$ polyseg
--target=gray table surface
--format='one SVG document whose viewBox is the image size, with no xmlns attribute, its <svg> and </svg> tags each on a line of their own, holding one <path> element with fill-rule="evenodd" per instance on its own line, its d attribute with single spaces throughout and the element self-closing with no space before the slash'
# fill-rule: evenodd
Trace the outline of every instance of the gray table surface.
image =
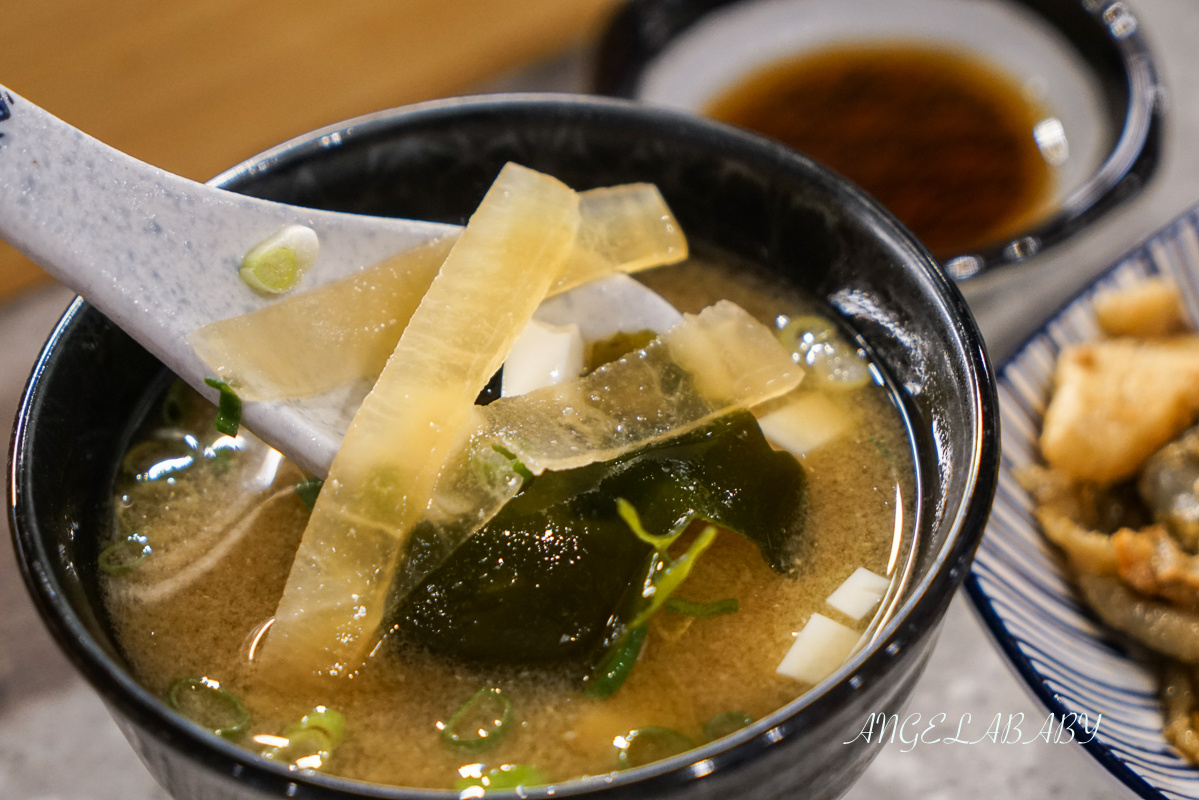
<svg viewBox="0 0 1199 800">
<path fill-rule="evenodd" d="M 165 800 L 166 796 L 145 772 L 98 700 L 43 631 L 17 573 L 10 547 L 0 545 L 0 800 Z M 1073 241 L 1021 265 L 969 283 L 963 288 L 984 330 L 993 359 L 1000 360 L 1080 286 L 1131 247 L 1199 201 L 1199 4 L 1194 0 L 1128 0 L 1153 48 L 1171 96 L 1164 160 L 1155 180 L 1145 192 Z M 985 739 L 976 745 L 888 744 L 847 798 L 875 798 L 1048 797 L 1121 798 L 1133 795 L 1108 776 L 1077 744 L 1006 744 Z M 926 672 L 907 706 L 926 720 L 942 713 L 950 726 L 969 716 L 968 729 L 978 739 L 995 716 L 1024 715 L 1028 739 L 1046 718 L 982 629 L 962 593 L 953 601 Z M 39 347 L 72 295 L 60 286 L 32 290 L 0 309 L 0 419 L 10 420 Z M 582 85 L 582 61 L 570 59 L 500 80 L 484 89 L 574 89 Z"/>
</svg>

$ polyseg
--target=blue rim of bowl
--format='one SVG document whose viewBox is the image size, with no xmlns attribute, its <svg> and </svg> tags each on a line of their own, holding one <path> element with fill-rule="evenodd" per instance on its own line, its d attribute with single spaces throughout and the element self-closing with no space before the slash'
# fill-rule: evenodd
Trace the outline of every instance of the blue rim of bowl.
<svg viewBox="0 0 1199 800">
<path fill-rule="evenodd" d="M 927 277 L 958 316 L 974 417 L 980 422 L 972 450 L 967 495 L 953 517 L 942 522 L 948 533 L 924 576 L 872 643 L 822 684 L 736 734 L 652 764 L 609 775 L 586 776 L 550 786 L 528 788 L 520 796 L 540 800 L 649 782 L 649 789 L 670 792 L 715 770 L 736 770 L 766 750 L 803 732 L 796 718 L 802 713 L 807 720 L 826 717 L 902 653 L 907 643 L 921 639 L 941 615 L 964 576 L 980 540 L 995 491 L 999 445 L 997 426 L 986 423 L 997 418 L 998 406 L 991 367 L 979 332 L 956 286 L 898 222 L 861 191 L 844 182 L 837 184 L 828 172 L 828 191 L 848 204 L 872 208 L 876 233 L 927 266 Z M 51 566 L 53 558 L 29 531 L 37 526 L 27 493 L 21 490 L 22 454 L 30 433 L 30 412 L 39 399 L 40 379 L 76 320 L 93 309 L 77 297 L 48 339 L 23 393 L 10 443 L 8 516 L 23 577 L 41 616 L 68 657 L 102 697 L 120 705 L 123 714 L 187 758 L 233 780 L 269 792 L 304 798 L 364 797 L 386 800 L 446 800 L 459 797 L 459 792 L 373 784 L 329 775 L 294 773 L 183 719 L 129 676 L 108 651 L 97 643 L 71 608 Z M 571 95 L 529 94 L 452 98 L 371 113 L 304 134 L 254 156 L 208 182 L 221 187 L 241 175 L 265 171 L 392 125 L 400 118 L 439 117 L 463 109 L 509 108 L 523 104 L 564 104 L 594 113 L 633 113 L 639 118 L 653 117 L 664 129 L 691 130 L 698 136 L 717 135 L 744 156 L 783 163 L 808 160 L 776 143 L 725 125 L 666 110 L 649 109 L 622 100 Z"/>
<path fill-rule="evenodd" d="M 997 368 L 997 384 L 1002 392 L 1012 388 L 1012 372 L 1037 355 L 1034 350 L 1040 346 L 1052 349 L 1055 360 L 1060 349 L 1051 340 L 1051 328 L 1064 323 L 1067 313 L 1087 303 L 1099 292 L 1135 278 L 1168 273 L 1163 260 L 1175 257 L 1163 245 L 1177 239 L 1180 230 L 1187 227 L 1199 232 L 1199 210 L 1198 206 L 1187 211 L 1126 253 L 1058 308 Z M 1079 711 L 1070 707 L 1050 688 L 1046 676 L 1020 647 L 1023 640 L 1009 628 L 1008 617 L 997 608 L 997 597 L 987 591 L 983 575 L 989 568 L 989 537 L 995 537 L 997 515 L 993 515 L 973 566 L 964 583 L 971 604 L 990 636 L 1037 702 L 1060 720 Z M 1133 769 L 1105 743 L 1106 738 L 1084 726 L 1075 718 L 1070 727 L 1081 746 L 1115 778 L 1144 800 L 1165 800 L 1183 795 L 1167 794 Z M 1101 643 L 1117 650 L 1123 660 L 1140 664 L 1124 650 L 1118 637 Z M 995 503 L 996 511 L 1006 506 L 1012 493 L 1005 489 L 1001 480 Z M 1076 601 L 1078 610 L 1092 620 L 1100 631 L 1109 631 L 1080 601 Z M 1001 474 L 1010 472 L 1011 466 L 1007 456 L 1001 456 Z M 1034 524 L 1035 536 L 1044 536 Z M 1186 761 L 1176 756 L 1178 765 L 1185 765 Z"/>
<path fill-rule="evenodd" d="M 944 269 L 957 280 L 965 280 L 996 268 L 1022 262 L 1071 237 L 1135 195 L 1149 182 L 1161 161 L 1164 120 L 1164 88 L 1134 12 L 1121 0 L 1009 0 L 1038 14 L 1067 38 L 1078 50 L 1113 97 L 1125 97 L 1119 136 L 1099 170 L 1063 200 L 1058 211 L 1044 221 L 1006 242 L 947 258 Z M 591 89 L 601 94 L 635 99 L 641 77 L 650 64 L 673 40 L 709 13 L 744 0 L 631 0 L 612 17 L 597 47 Z"/>
</svg>

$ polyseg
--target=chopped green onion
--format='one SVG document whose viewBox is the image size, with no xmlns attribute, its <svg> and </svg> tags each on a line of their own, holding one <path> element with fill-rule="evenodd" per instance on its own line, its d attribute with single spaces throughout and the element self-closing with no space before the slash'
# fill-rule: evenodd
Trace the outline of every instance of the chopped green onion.
<svg viewBox="0 0 1199 800">
<path fill-rule="evenodd" d="M 236 436 L 240 424 L 241 414 L 241 400 L 227 382 L 217 378 L 210 377 L 204 379 L 207 385 L 218 390 L 219 394 L 218 414 L 214 422 L 214 428 L 219 432 L 231 436 Z"/>
<path fill-rule="evenodd" d="M 713 543 L 717 535 L 717 527 L 709 525 L 694 540 L 683 555 L 661 568 L 653 579 L 652 592 L 648 597 L 649 601 L 648 606 L 639 613 L 630 624 L 629 628 L 635 628 L 647 622 L 666 602 L 674 591 L 685 581 L 699 556 Z"/>
<path fill-rule="evenodd" d="M 605 699 L 615 693 L 629 676 L 639 655 L 649 628 L 643 623 L 621 637 L 606 653 L 587 678 L 584 692 L 586 696 L 597 699 Z"/>
<path fill-rule="evenodd" d="M 261 755 L 265 758 L 286 763 L 297 769 L 320 769 L 328 759 L 336 745 L 344 738 L 345 718 L 341 713 L 323 706 L 319 706 L 301 718 L 300 722 L 287 726 L 282 735 L 287 743 L 270 746 L 262 751 Z"/>
<path fill-rule="evenodd" d="M 246 284 L 257 291 L 269 294 L 278 294 L 288 291 L 296 285 L 302 275 L 315 261 L 319 251 L 319 242 L 316 233 L 310 228 L 298 225 L 289 225 L 281 229 L 251 249 L 244 257 L 238 274 Z"/>
<path fill-rule="evenodd" d="M 736 613 L 739 609 L 739 602 L 737 598 L 728 598 L 706 603 L 694 602 L 672 597 L 666 601 L 665 610 L 671 613 L 704 618 Z"/>
<path fill-rule="evenodd" d="M 454 782 L 454 789 L 460 792 L 475 786 L 493 790 L 508 790 L 539 785 L 547 782 L 544 774 L 535 766 L 523 764 L 506 764 L 476 775 L 465 775 Z"/>
<path fill-rule="evenodd" d="M 646 531 L 634 506 L 623 498 L 616 498 L 617 511 L 621 517 L 632 531 L 639 539 L 653 547 L 660 553 L 664 554 L 667 550 L 689 525 L 691 520 L 687 520 L 676 529 L 664 535 L 656 536 Z"/>
<path fill-rule="evenodd" d="M 515 719 L 515 712 L 511 700 L 499 689 L 486 687 L 477 691 L 460 706 L 443 726 L 439 723 L 444 741 L 456 748 L 473 752 L 482 750 L 492 746 L 504 735 Z"/>
<path fill-rule="evenodd" d="M 317 729 L 323 731 L 334 745 L 340 743 L 345 736 L 346 721 L 344 715 L 337 711 L 322 705 L 318 705 L 310 712 L 302 717 L 297 727 L 301 729 Z"/>
<path fill-rule="evenodd" d="M 272 293 L 280 293 L 292 287 L 297 282 L 299 273 L 295 251 L 285 247 L 277 247 L 258 253 L 252 258 L 247 258 L 242 262 L 241 273 L 243 280 L 257 290 Z"/>
<path fill-rule="evenodd" d="M 697 745 L 690 738 L 670 728 L 652 726 L 634 730 L 614 740 L 619 768 L 624 769 L 641 766 L 693 749 Z"/>
<path fill-rule="evenodd" d="M 859 350 L 844 339 L 841 333 L 831 321 L 816 315 L 805 315 L 786 321 L 778 336 L 783 345 L 793 353 L 796 360 L 808 367 L 811 380 L 819 387 L 842 390 L 855 389 L 874 381 L 868 363 Z"/>
<path fill-rule="evenodd" d="M 486 490 L 500 494 L 520 491 L 529 485 L 534 476 L 507 448 L 494 444 L 489 448 L 472 448 L 469 460 L 470 468 L 479 482 Z"/>
<path fill-rule="evenodd" d="M 534 474 L 519 460 L 515 454 L 498 444 L 493 444 L 492 448 L 510 461 L 514 472 L 521 477 L 525 484 L 534 479 Z"/>
<path fill-rule="evenodd" d="M 189 719 L 223 737 L 231 737 L 245 730 L 250 722 L 249 712 L 234 693 L 220 687 L 219 682 L 203 677 L 181 679 L 173 684 L 168 691 L 167 699 L 171 707 Z"/>
<path fill-rule="evenodd" d="M 98 566 L 104 572 L 111 575 L 117 575 L 130 572 L 140 566 L 147 558 L 151 552 L 151 548 L 146 537 L 140 534 L 134 533 L 103 549 L 98 556 Z"/>
<path fill-rule="evenodd" d="M 287 743 L 268 746 L 259 753 L 267 759 L 285 763 L 297 769 L 319 769 L 332 753 L 333 743 L 325 731 L 317 728 L 303 728 L 293 724 L 285 730 L 282 737 Z"/>
<path fill-rule="evenodd" d="M 831 321 L 819 315 L 803 315 L 793 318 L 779 317 L 778 322 L 782 326 L 778 334 L 779 341 L 791 351 L 803 354 L 814 344 L 832 341 L 839 338 L 839 333 Z"/>
<path fill-rule="evenodd" d="M 711 742 L 729 735 L 750 725 L 754 721 L 748 713 L 737 711 L 728 711 L 714 716 L 704 724 L 703 730 L 706 740 Z"/>
<path fill-rule="evenodd" d="M 296 484 L 295 489 L 296 493 L 309 511 L 313 510 L 316 501 L 323 484 L 323 480 L 316 477 L 311 477 Z"/>
<path fill-rule="evenodd" d="M 683 555 L 672 561 L 665 551 L 689 525 L 690 520 L 686 521 L 673 532 L 664 536 L 653 536 L 645 530 L 634 507 L 622 498 L 617 498 L 617 511 L 637 537 L 655 547 L 656 552 L 651 558 L 643 597 L 648 601 L 611 645 L 586 680 L 584 695 L 599 699 L 609 697 L 624 683 L 635 664 L 645 638 L 649 619 L 666 604 L 672 594 L 686 579 L 699 556 L 713 543 L 719 530 L 710 524 L 696 537 Z"/>
<path fill-rule="evenodd" d="M 167 478 L 193 465 L 200 445 L 194 436 L 178 429 L 168 429 L 156 432 L 149 438 L 130 447 L 122 461 L 122 469 L 125 474 L 140 482 L 150 482 Z"/>
</svg>

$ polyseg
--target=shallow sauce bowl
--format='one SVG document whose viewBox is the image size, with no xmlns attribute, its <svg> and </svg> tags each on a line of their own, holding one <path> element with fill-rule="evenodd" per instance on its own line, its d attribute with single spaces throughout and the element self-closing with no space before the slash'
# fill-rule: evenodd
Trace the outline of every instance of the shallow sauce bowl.
<svg viewBox="0 0 1199 800">
<path fill-rule="evenodd" d="M 593 85 L 597 92 L 701 112 L 716 98 L 768 65 L 842 46 L 909 45 L 965 54 L 1005 74 L 1064 128 L 1064 161 L 1053 168 L 1055 187 L 1023 229 L 946 258 L 946 268 L 962 280 L 994 267 L 1023 261 L 1079 233 L 1109 211 L 1132 198 L 1152 179 L 1160 162 L 1166 98 L 1152 55 L 1133 9 L 1119 0 L 909 0 L 903 3 L 873 0 L 645 0 L 623 5 L 610 24 L 598 49 Z"/>
<path fill-rule="evenodd" d="M 718 124 L 616 101 L 546 96 L 514 96 L 453 100 L 383 112 L 294 139 L 213 179 L 217 185 L 266 198 L 330 209 L 463 223 L 503 164 L 511 160 L 554 175 L 578 190 L 638 180 L 657 183 L 697 250 L 718 249 L 749 260 L 826 301 L 873 352 L 893 381 L 910 422 L 922 487 L 912 570 L 891 618 L 867 647 L 816 688 L 736 734 L 684 754 L 633 770 L 529 789 L 524 796 L 605 798 L 839 797 L 880 749 L 856 736 L 874 713 L 895 713 L 914 685 L 931 649 L 939 620 L 974 555 L 994 493 L 999 457 L 995 390 L 980 335 L 959 293 L 926 252 L 893 218 L 848 183 L 786 148 Z M 129 677 L 99 599 L 95 566 L 99 540 L 109 523 L 111 490 L 121 454 L 163 377 L 163 367 L 86 303 L 77 300 L 64 315 L 36 365 L 20 409 L 10 455 L 10 521 L 24 577 L 46 624 L 73 662 L 100 693 L 122 730 L 157 780 L 176 798 L 450 798 L 456 793 L 370 785 L 324 775 L 289 772 L 186 721 Z"/>
</svg>

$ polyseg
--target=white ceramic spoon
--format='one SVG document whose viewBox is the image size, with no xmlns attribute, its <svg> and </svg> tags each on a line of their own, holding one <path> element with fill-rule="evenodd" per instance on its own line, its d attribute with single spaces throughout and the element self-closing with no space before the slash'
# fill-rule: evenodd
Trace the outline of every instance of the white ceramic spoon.
<svg viewBox="0 0 1199 800">
<path fill-rule="evenodd" d="M 189 333 L 209 322 L 254 310 L 270 302 L 249 289 L 237 275 L 242 258 L 251 247 L 287 224 L 306 225 L 317 232 L 321 247 L 316 264 L 305 274 L 298 289 L 312 288 L 457 229 L 434 223 L 319 211 L 256 199 L 190 181 L 134 159 L 90 137 L 0 85 L 0 236 L 86 299 L 195 388 L 214 399 L 217 394 L 202 381 L 211 374 L 184 340 Z M 324 474 L 352 412 L 342 397 L 324 396 L 309 400 L 246 405 L 243 418 L 247 427 L 311 470 Z"/>
<path fill-rule="evenodd" d="M 458 228 L 433 223 L 318 211 L 251 198 L 188 180 L 138 161 L 95 140 L 0 86 L 0 235 L 96 307 L 192 386 L 215 401 L 217 393 L 203 382 L 211 373 L 185 341 L 187 335 L 209 322 L 253 311 L 271 302 L 250 290 L 237 275 L 241 260 L 250 248 L 286 224 L 303 224 L 318 232 L 320 256 L 296 289 L 302 291 L 331 281 Z M 316 397 L 245 405 L 242 419 L 246 427 L 313 473 L 324 475 L 363 396 L 364 386 L 349 386 Z M 631 278 L 615 276 L 551 299 L 537 315 L 550 323 L 577 322 L 585 340 L 604 338 L 619 330 L 666 330 L 680 315 L 659 296 Z"/>
</svg>

